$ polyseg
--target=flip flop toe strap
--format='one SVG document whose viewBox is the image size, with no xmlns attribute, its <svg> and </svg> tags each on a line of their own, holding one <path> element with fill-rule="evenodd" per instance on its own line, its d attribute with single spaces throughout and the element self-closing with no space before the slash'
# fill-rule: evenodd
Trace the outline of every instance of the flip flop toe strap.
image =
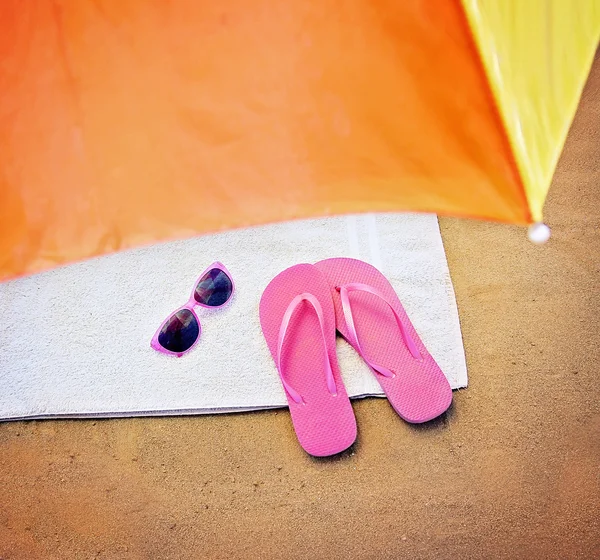
<svg viewBox="0 0 600 560">
<path fill-rule="evenodd" d="M 285 340 L 293 314 L 297 307 L 304 301 L 308 302 L 316 312 L 319 322 L 324 351 L 324 361 L 327 387 L 329 391 L 333 396 L 337 396 L 337 389 L 329 358 L 327 343 L 325 332 L 323 310 L 317 298 L 313 295 L 309 293 L 304 293 L 295 297 L 288 306 L 285 312 L 281 323 L 278 340 L 277 365 L 284 388 L 295 403 L 300 404 L 305 402 L 301 395 L 289 384 L 285 377 L 282 364 L 282 354 Z"/>
<path fill-rule="evenodd" d="M 340 295 L 344 316 L 352 343 L 370 368 L 384 377 L 391 378 L 396 374 L 391 370 L 375 363 L 367 357 L 360 343 L 353 316 L 349 294 L 354 291 L 360 291 L 369 293 L 381 299 L 392 311 L 400 330 L 403 340 L 412 356 L 416 360 L 422 361 L 423 359 L 416 344 L 410 335 L 405 325 L 393 306 L 380 291 L 366 284 L 360 283 L 350 283 L 340 286 L 336 286 L 336 290 L 340 293 Z"/>
</svg>

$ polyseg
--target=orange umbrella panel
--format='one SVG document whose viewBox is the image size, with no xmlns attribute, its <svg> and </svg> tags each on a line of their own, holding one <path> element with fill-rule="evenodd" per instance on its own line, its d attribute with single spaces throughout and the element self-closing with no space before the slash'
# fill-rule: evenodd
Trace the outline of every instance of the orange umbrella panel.
<svg viewBox="0 0 600 560">
<path fill-rule="evenodd" d="M 531 223 L 532 219 L 521 176 L 462 3 L 379 0 L 323 0 L 283 2 L 166 2 L 162 0 L 40 0 L 36 2 L 2 1 L 0 9 L 0 278 L 7 278 L 138 245 L 226 229 L 306 217 L 373 211 L 424 211 L 517 223 Z"/>
</svg>

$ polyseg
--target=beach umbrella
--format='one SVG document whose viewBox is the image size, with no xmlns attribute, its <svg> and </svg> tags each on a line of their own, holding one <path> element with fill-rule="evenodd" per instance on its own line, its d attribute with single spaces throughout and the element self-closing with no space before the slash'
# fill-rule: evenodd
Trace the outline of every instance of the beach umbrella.
<svg viewBox="0 0 600 560">
<path fill-rule="evenodd" d="M 543 202 L 593 59 L 600 33 L 600 1 L 530 0 L 225 0 L 218 2 L 203 0 L 1 0 L 0 5 L 0 280 L 35 272 L 69 262 L 158 241 L 283 220 L 359 212 L 420 211 L 527 225 L 542 221 Z"/>
</svg>

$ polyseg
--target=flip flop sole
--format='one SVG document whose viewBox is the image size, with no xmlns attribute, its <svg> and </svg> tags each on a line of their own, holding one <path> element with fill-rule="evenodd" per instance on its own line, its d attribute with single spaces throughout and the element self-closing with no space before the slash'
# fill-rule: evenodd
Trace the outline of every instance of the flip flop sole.
<svg viewBox="0 0 600 560">
<path fill-rule="evenodd" d="M 311 264 L 300 264 L 284 270 L 271 281 L 264 291 L 260 303 L 260 322 L 267 343 L 276 365 L 277 361 L 279 332 L 285 312 L 293 299 L 300 294 L 309 293 L 316 297 L 322 309 L 324 321 L 325 348 L 319 320 L 315 311 L 308 302 L 301 302 L 292 314 L 284 341 L 281 364 L 286 381 L 302 396 L 303 402 L 297 403 L 286 393 L 294 429 L 301 445 L 307 453 L 316 456 L 329 456 L 345 450 L 354 443 L 357 433 L 355 417 L 340 374 L 336 353 L 336 338 L 335 314 L 329 286 L 323 274 Z M 325 351 L 328 355 L 336 387 L 336 397 L 331 394 L 326 382 Z"/>
<path fill-rule="evenodd" d="M 418 336 L 391 284 L 376 268 L 362 261 L 346 258 L 333 258 L 314 264 L 327 278 L 334 304 L 338 331 L 351 343 L 352 339 L 345 319 L 340 296 L 335 287 L 346 284 L 359 283 L 366 284 L 378 290 L 394 308 L 422 356 L 422 361 L 416 360 L 409 351 L 402 337 L 394 314 L 387 304 L 374 294 L 358 291 L 352 292 L 350 296 L 352 315 L 359 341 L 365 356 L 372 362 L 392 370 L 396 376 L 390 378 L 375 374 L 391 405 L 404 420 L 411 423 L 422 423 L 437 417 L 447 410 L 452 400 L 452 390 L 447 379 Z"/>
</svg>

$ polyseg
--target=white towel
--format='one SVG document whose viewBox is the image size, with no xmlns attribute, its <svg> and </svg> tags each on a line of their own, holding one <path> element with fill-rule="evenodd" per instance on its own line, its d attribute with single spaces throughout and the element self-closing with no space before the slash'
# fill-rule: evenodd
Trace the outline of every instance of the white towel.
<svg viewBox="0 0 600 560">
<path fill-rule="evenodd" d="M 291 265 L 340 256 L 358 257 L 378 267 L 390 279 L 423 341 L 446 374 L 453 388 L 466 387 L 467 375 L 457 310 L 436 217 L 431 215 L 387 214 L 340 217 L 292 222 L 211 235 L 122 252 L 0 285 L 0 419 L 187 414 L 240 411 L 286 406 L 286 398 L 260 328 L 258 309 L 261 293 L 274 276 Z M 218 310 L 197 309 L 203 329 L 200 341 L 192 352 L 178 359 L 161 354 L 150 348 L 152 335 L 168 314 L 187 301 L 198 275 L 216 259 L 224 263 L 235 279 L 236 292 L 228 307 Z M 350 396 L 383 395 L 373 375 L 349 345 L 339 339 L 338 354 L 343 377 Z"/>
</svg>

